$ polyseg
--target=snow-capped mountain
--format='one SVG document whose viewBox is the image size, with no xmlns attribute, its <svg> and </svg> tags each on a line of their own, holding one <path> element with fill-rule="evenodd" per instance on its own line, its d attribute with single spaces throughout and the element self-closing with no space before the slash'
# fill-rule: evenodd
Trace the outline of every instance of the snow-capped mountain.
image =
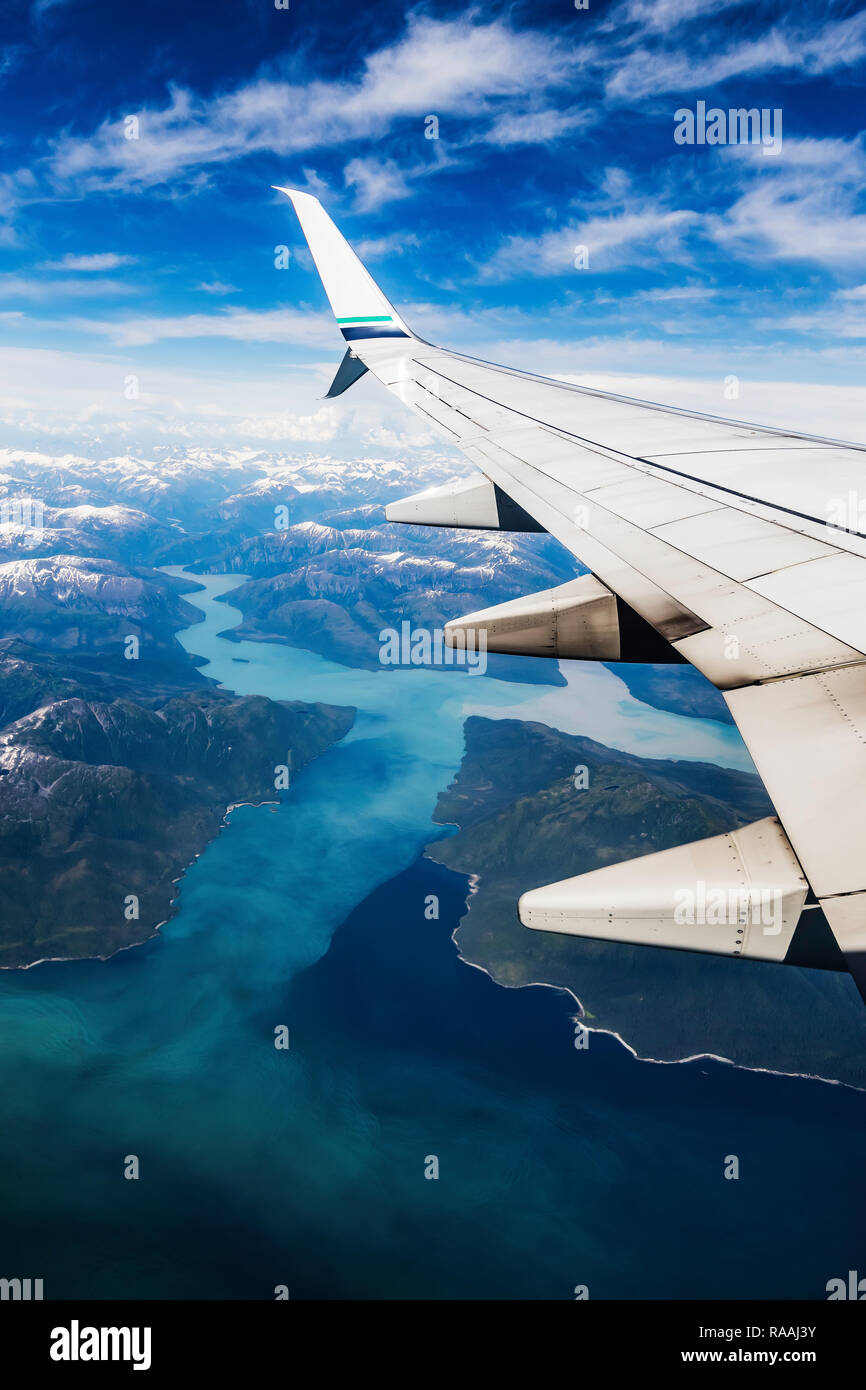
<svg viewBox="0 0 866 1390">
<path fill-rule="evenodd" d="M 385 525 L 384 503 L 456 476 L 452 457 L 433 454 L 420 473 L 417 463 L 378 458 L 347 463 L 319 454 L 289 456 L 253 450 L 208 451 L 193 448 L 99 459 L 0 450 L 0 519 L 37 498 L 43 526 L 0 525 L 0 629 L 13 608 L 25 640 L 45 639 L 73 646 L 116 640 L 115 615 L 163 628 L 178 615 L 164 611 L 142 577 L 110 569 L 109 559 L 127 565 L 189 563 L 197 571 L 245 573 L 252 580 L 237 596 L 246 618 L 244 634 L 276 637 L 344 660 L 377 661 L 379 630 L 407 616 L 437 626 L 456 614 L 572 578 L 575 563 L 548 537 Z M 70 621 L 70 612 L 99 619 L 88 625 Z M 64 616 L 47 624 L 46 611 L 60 609 Z"/>
<path fill-rule="evenodd" d="M 256 576 L 231 593 L 231 603 L 245 614 L 238 636 L 282 640 L 321 652 L 346 664 L 379 665 L 379 632 L 408 619 L 426 628 L 442 627 L 448 619 L 533 590 L 551 587 L 574 576 L 572 559 L 548 538 L 413 527 L 374 526 L 345 529 L 310 522 L 246 542 L 220 566 Z M 536 677 L 555 676 L 555 663 L 549 673 L 538 667 Z"/>
<path fill-rule="evenodd" d="M 273 763 L 291 747 L 294 767 L 301 768 L 350 728 L 351 710 L 204 691 L 168 700 L 157 712 L 125 699 L 107 702 L 73 698 L 47 704 L 6 727 L 0 732 L 0 876 L 3 910 L 0 920 L 0 966 L 22 965 L 45 957 L 103 955 L 147 938 L 172 912 L 176 879 L 218 829 L 229 801 L 273 799 Z M 140 910 L 132 919 L 122 910 L 132 892 Z"/>
<path fill-rule="evenodd" d="M 153 450 L 147 456 L 132 454 L 100 458 L 60 455 L 0 448 L 0 497 L 32 496 L 55 508 L 122 505 L 167 522 L 177 521 L 192 529 L 200 529 L 204 514 L 217 522 L 251 518 L 256 526 L 268 522 L 273 525 L 275 506 L 294 505 L 293 522 L 327 508 L 389 499 L 451 477 L 462 468 L 450 455 L 431 453 L 421 466 L 386 458 L 364 459 L 349 463 L 320 454 L 287 455 L 248 450 L 209 451 L 198 448 Z"/>
<path fill-rule="evenodd" d="M 59 650 L 107 650 L 119 656 L 128 636 L 137 636 L 142 653 L 174 647 L 174 632 L 196 620 L 197 612 L 183 601 L 181 594 L 195 587 L 151 570 L 127 568 L 116 561 L 64 554 L 0 563 L 0 636 L 13 636 L 33 646 Z"/>
<path fill-rule="evenodd" d="M 14 497 L 7 507 L 7 512 L 18 519 L 5 522 L 0 502 L 0 557 L 9 558 L 25 555 L 48 556 L 62 552 L 142 562 L 159 560 L 183 534 L 179 526 L 159 521 L 144 511 L 121 504 L 95 505 L 88 503 L 59 508 L 40 504 L 38 512 L 32 499 L 19 500 Z"/>
</svg>

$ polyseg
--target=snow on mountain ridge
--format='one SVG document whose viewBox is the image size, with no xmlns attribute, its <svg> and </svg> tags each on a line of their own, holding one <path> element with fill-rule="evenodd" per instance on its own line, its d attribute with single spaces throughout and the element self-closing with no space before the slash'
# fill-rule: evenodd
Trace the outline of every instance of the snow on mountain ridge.
<svg viewBox="0 0 866 1390">
<path fill-rule="evenodd" d="M 165 609 L 175 597 L 170 585 L 165 589 L 162 575 L 135 574 L 115 561 L 68 554 L 59 554 L 54 556 L 13 560 L 0 565 L 0 612 L 24 610 L 26 615 L 59 607 L 74 608 L 78 611 L 118 615 L 142 621 L 153 616 L 155 610 Z"/>
<path fill-rule="evenodd" d="M 148 451 L 147 455 L 125 454 L 100 458 L 69 454 L 57 456 L 13 448 L 0 449 L 0 495 L 10 499 L 32 496 L 48 507 L 68 511 L 75 507 L 128 507 L 131 511 L 142 510 L 163 521 L 190 524 L 207 509 L 215 509 L 222 518 L 243 517 L 250 507 L 286 504 L 297 498 L 308 509 L 324 492 L 325 506 L 389 500 L 402 492 L 407 494 L 454 477 L 461 469 L 449 455 L 432 454 L 420 464 L 379 457 L 357 459 L 348 463 L 323 454 L 292 455 L 245 450 L 208 450 L 192 447 Z"/>
</svg>

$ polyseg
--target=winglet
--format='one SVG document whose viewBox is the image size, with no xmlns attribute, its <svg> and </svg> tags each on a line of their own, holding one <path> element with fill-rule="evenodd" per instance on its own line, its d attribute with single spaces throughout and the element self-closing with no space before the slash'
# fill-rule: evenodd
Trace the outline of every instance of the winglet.
<svg viewBox="0 0 866 1390">
<path fill-rule="evenodd" d="M 380 337 L 414 337 L 319 202 L 312 194 L 273 185 L 274 189 L 287 195 L 292 202 L 327 296 L 344 338 L 349 342 Z"/>
</svg>

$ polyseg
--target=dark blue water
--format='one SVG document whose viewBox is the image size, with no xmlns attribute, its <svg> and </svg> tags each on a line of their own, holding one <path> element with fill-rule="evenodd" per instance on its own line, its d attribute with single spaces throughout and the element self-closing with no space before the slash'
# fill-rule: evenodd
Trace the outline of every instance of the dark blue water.
<svg viewBox="0 0 866 1390">
<path fill-rule="evenodd" d="M 827 1279 L 864 1265 L 864 1096 L 839 1086 L 743 1071 L 712 1061 L 666 1066 L 636 1061 L 614 1038 L 593 1033 L 588 1052 L 573 1048 L 572 1000 L 549 989 L 504 990 L 459 958 L 450 936 L 464 908 L 466 881 L 421 857 L 437 789 L 447 783 L 459 757 L 464 695 L 416 683 L 412 692 L 372 673 L 378 706 L 357 673 L 345 675 L 363 709 L 351 736 L 304 772 L 280 808 L 240 808 L 183 880 L 179 913 L 156 940 L 104 962 L 52 964 L 0 977 L 1 1175 L 0 1275 L 44 1278 L 46 1296 L 272 1298 L 275 1285 L 287 1284 L 293 1297 L 571 1297 L 575 1284 L 588 1284 L 591 1297 L 823 1297 Z M 313 659 L 282 649 L 242 647 L 252 666 L 228 666 L 238 648 L 222 642 L 226 669 L 287 696 L 312 694 Z M 531 698 L 512 687 L 485 695 L 517 714 Z M 217 638 L 193 628 L 188 645 L 216 662 Z M 139 1181 L 123 1179 L 124 1159 L 132 1153 L 141 1161 Z M 440 898 L 440 919 L 426 920 L 423 901 L 432 892 Z M 290 1028 L 291 1050 L 274 1049 L 274 1028 Z M 660 715 L 655 741 L 686 721 Z M 740 1158 L 739 1181 L 722 1176 L 727 1154 Z M 439 1159 L 438 1180 L 423 1177 L 429 1156 Z M 330 667 L 333 700 L 349 703 Z"/>
<path fill-rule="evenodd" d="M 369 1295 L 398 1296 L 401 1292 L 427 1296 L 569 1298 L 575 1283 L 588 1283 L 592 1297 L 700 1297 L 822 1296 L 825 1269 L 835 1270 L 863 1249 L 864 1228 L 857 1165 L 866 1152 L 862 1098 L 822 1084 L 741 1071 L 717 1062 L 665 1067 L 636 1061 L 615 1039 L 594 1033 L 587 1052 L 574 1049 L 573 1002 L 543 987 L 509 991 L 456 960 L 449 932 L 465 901 L 465 879 L 423 860 L 370 897 L 337 933 L 327 956 L 298 980 L 288 994 L 300 1044 L 315 1050 L 322 1067 L 352 1076 L 365 1110 L 377 1117 L 377 1187 L 390 1194 L 388 1219 L 358 1255 Z M 299 1271 L 299 1292 L 326 1293 L 346 1243 L 342 1232 L 331 1242 L 323 1281 L 309 1286 Z M 421 904 L 430 892 L 439 894 L 446 925 L 422 921 Z M 422 1179 L 422 1158 L 435 1153 L 440 1159 L 439 1181 Z M 340 1282 L 340 1292 L 349 1297 L 361 1293 L 354 1268 Z M 741 1179 L 724 1180 L 723 1159 L 739 1155 Z"/>
</svg>

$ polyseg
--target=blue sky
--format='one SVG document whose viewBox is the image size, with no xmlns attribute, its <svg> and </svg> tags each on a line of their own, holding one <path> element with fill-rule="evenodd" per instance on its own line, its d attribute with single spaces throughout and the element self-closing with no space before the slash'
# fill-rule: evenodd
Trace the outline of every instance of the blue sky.
<svg viewBox="0 0 866 1390">
<path fill-rule="evenodd" d="M 2 112 L 0 195 L 0 442 L 46 450 L 144 448 L 154 443 L 335 452 L 423 448 L 424 429 L 366 381 L 335 407 L 319 402 L 342 348 L 289 205 L 269 185 L 286 183 L 317 192 L 411 325 L 429 339 L 497 360 L 729 414 L 863 438 L 866 277 L 864 102 L 866 11 L 846 2 L 815 6 L 721 0 L 602 0 L 478 6 L 290 2 L 287 11 L 263 0 L 123 5 L 97 0 L 38 0 L 34 5 L 0 4 Z M 698 104 L 782 111 L 782 149 L 769 154 L 759 145 L 679 145 L 673 113 Z M 289 245 L 289 268 L 275 269 L 274 250 Z M 129 116 L 138 119 L 138 139 L 124 138 Z M 588 248 L 588 267 L 574 266 L 578 245 Z"/>
</svg>

